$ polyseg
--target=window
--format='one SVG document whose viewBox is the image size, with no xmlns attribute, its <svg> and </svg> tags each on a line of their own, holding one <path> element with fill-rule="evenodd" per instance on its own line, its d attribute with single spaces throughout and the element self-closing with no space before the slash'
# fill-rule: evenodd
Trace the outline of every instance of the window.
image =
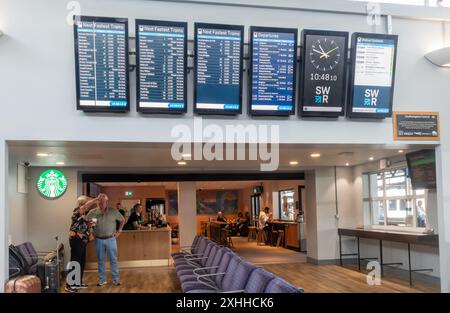
<svg viewBox="0 0 450 313">
<path fill-rule="evenodd" d="M 407 172 L 405 168 L 393 169 L 372 173 L 367 173 L 363 175 L 364 193 L 364 209 L 369 218 L 365 219 L 366 223 L 374 225 L 388 225 L 414 227 L 427 227 L 426 206 L 426 201 L 427 191 L 423 189 L 413 190 L 410 180 L 407 176 Z"/>
<path fill-rule="evenodd" d="M 280 218 L 281 220 L 294 221 L 295 209 L 294 195 L 294 191 L 295 190 L 292 189 L 288 190 L 283 190 L 279 191 L 279 200 Z"/>
</svg>

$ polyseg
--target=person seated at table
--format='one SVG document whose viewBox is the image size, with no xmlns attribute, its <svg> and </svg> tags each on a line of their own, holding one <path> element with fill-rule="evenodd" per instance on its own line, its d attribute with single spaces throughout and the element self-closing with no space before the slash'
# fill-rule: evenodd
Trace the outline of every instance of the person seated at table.
<svg viewBox="0 0 450 313">
<path fill-rule="evenodd" d="M 265 207 L 264 210 L 262 210 L 260 211 L 258 227 L 260 231 L 264 231 L 265 235 L 265 240 L 267 245 L 269 242 L 269 235 L 270 227 L 267 223 L 272 219 L 272 213 L 269 213 L 270 209 L 269 207 Z"/>
<path fill-rule="evenodd" d="M 224 222 L 226 223 L 227 221 L 223 213 L 224 212 L 219 211 L 218 214 L 216 221 L 220 222 Z"/>
<path fill-rule="evenodd" d="M 248 234 L 248 227 L 250 223 L 250 218 L 249 213 L 247 210 L 242 217 L 242 215 L 242 213 L 240 213 L 238 214 L 238 219 L 236 227 L 237 231 L 237 234 L 240 236 L 247 236 Z M 239 217 L 239 214 L 241 215 L 241 217 Z"/>
<path fill-rule="evenodd" d="M 142 213 L 143 209 L 141 204 L 135 204 L 133 208 L 134 209 L 129 218 L 127 222 L 123 228 L 125 230 L 135 230 L 148 229 L 148 227 L 142 225 Z"/>
</svg>

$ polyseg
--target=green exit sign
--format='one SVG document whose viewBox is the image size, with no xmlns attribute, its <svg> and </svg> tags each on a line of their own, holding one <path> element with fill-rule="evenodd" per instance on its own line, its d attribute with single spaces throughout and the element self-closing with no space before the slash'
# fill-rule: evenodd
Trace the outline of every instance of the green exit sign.
<svg viewBox="0 0 450 313">
<path fill-rule="evenodd" d="M 125 196 L 127 196 L 128 197 L 133 195 L 133 192 L 131 191 L 125 191 Z"/>
</svg>

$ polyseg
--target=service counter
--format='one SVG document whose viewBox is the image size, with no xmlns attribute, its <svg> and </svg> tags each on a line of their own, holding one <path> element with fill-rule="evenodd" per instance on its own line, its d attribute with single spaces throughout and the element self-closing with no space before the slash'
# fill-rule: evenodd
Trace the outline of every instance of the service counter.
<svg viewBox="0 0 450 313">
<path fill-rule="evenodd" d="M 171 255 L 171 228 L 168 227 L 145 230 L 141 230 L 123 231 L 117 240 L 118 250 L 118 255 L 119 267 L 136 267 L 159 266 L 166 266 L 170 265 Z M 87 247 L 86 266 L 87 269 L 97 269 L 97 257 L 95 251 L 95 242 L 93 241 L 88 243 Z M 107 261 L 107 266 L 109 269 L 109 261 Z"/>
</svg>

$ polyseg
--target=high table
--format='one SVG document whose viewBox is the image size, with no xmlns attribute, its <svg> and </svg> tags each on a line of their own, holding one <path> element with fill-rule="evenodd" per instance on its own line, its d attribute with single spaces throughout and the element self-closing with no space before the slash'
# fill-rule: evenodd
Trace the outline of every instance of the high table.
<svg viewBox="0 0 450 313">
<path fill-rule="evenodd" d="M 343 266 L 343 256 L 357 256 L 358 262 L 358 270 L 361 271 L 361 260 L 368 260 L 379 259 L 377 258 L 361 258 L 360 253 L 360 238 L 379 240 L 380 263 L 381 273 L 383 277 L 383 266 L 390 265 L 404 265 L 400 262 L 390 263 L 383 263 L 383 249 L 382 245 L 383 241 L 387 241 L 405 243 L 407 244 L 408 252 L 408 259 L 409 281 L 410 285 L 412 285 L 412 272 L 433 271 L 432 269 L 412 269 L 411 262 L 411 244 L 430 246 L 434 247 L 438 247 L 438 235 L 396 231 L 380 230 L 364 228 L 338 228 L 340 257 L 340 265 Z M 356 237 L 357 241 L 357 253 L 342 253 L 342 236 Z"/>
<path fill-rule="evenodd" d="M 123 231 L 117 240 L 119 267 L 134 267 L 155 266 L 170 265 L 171 253 L 171 227 L 161 227 L 163 228 L 158 228 L 143 230 L 135 230 Z M 86 269 L 97 269 L 97 257 L 95 251 L 95 242 L 89 242 L 87 246 L 86 265 Z M 109 262 L 107 262 L 107 266 L 109 266 Z"/>
</svg>

